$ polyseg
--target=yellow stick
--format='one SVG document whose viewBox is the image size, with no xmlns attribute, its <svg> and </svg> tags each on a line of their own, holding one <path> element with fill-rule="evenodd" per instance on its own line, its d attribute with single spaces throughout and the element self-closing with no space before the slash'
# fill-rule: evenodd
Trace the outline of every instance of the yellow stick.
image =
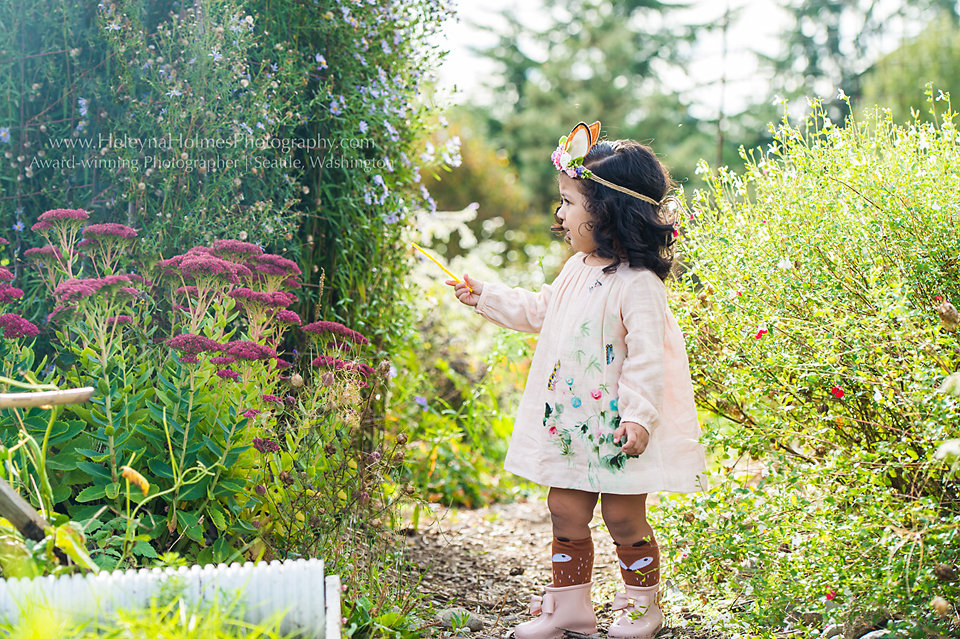
<svg viewBox="0 0 960 639">
<path fill-rule="evenodd" d="M 411 243 L 411 245 L 432 261 L 454 280 L 459 283 L 462 281 L 458 278 L 446 268 L 436 259 L 429 254 L 425 250 L 415 243 Z"/>
</svg>

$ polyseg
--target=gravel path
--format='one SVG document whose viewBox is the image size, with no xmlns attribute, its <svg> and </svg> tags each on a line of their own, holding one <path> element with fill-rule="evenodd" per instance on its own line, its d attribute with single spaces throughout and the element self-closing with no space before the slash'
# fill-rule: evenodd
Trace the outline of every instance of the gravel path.
<svg viewBox="0 0 960 639">
<path fill-rule="evenodd" d="M 531 595 L 540 594 L 551 579 L 549 561 L 552 537 L 549 515 L 545 501 L 531 499 L 474 510 L 438 510 L 420 521 L 420 531 L 409 531 L 407 546 L 410 557 L 420 573 L 420 588 L 438 611 L 456 607 L 466 609 L 483 621 L 485 627 L 476 634 L 481 637 L 504 638 L 517 623 L 530 619 L 527 609 Z M 592 595 L 601 628 L 605 628 L 617 616 L 610 609 L 610 603 L 621 582 L 613 544 L 602 525 L 598 509 L 592 525 L 595 544 L 595 565 Z M 658 634 L 659 639 L 720 639 L 719 635 L 694 629 L 698 616 L 684 612 L 681 617 L 668 614 L 666 627 Z"/>
</svg>

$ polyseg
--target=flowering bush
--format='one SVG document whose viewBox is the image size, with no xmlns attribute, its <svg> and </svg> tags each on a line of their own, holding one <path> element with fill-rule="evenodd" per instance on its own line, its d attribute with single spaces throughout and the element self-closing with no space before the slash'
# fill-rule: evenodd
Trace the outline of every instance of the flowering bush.
<svg viewBox="0 0 960 639">
<path fill-rule="evenodd" d="M 956 601 L 960 590 L 937 569 L 960 561 L 960 505 L 956 473 L 936 453 L 944 441 L 960 435 L 960 402 L 937 389 L 960 363 L 955 304 L 960 300 L 957 218 L 958 133 L 952 112 L 937 113 L 937 125 L 916 122 L 899 128 L 880 109 L 835 127 L 815 104 L 814 114 L 798 128 L 784 122 L 767 152 L 747 154 L 744 174 L 701 167 L 710 188 L 695 195 L 689 226 L 679 245 L 687 269 L 676 286 L 678 318 L 686 334 L 698 403 L 718 417 L 707 422 L 704 438 L 717 462 L 713 490 L 699 495 L 671 497 L 660 502 L 667 533 L 663 535 L 675 576 L 715 601 L 718 590 L 735 592 L 752 602 L 745 619 L 762 625 L 813 624 L 873 615 L 905 629 L 948 625 L 931 601 L 936 597 Z"/>
<path fill-rule="evenodd" d="M 95 15 L 82 3 L 67 3 L 52 14 L 43 3 L 0 7 L 0 49 L 15 61 L 0 69 L 0 83 L 10 88 L 22 108 L 0 113 L 0 178 L 19 185 L 14 196 L 0 199 L 0 227 L 8 229 L 18 254 L 35 247 L 33 237 L 24 234 L 37 213 L 60 204 L 62 191 L 104 225 L 88 230 L 80 250 L 112 252 L 116 240 L 130 240 L 167 258 L 181 248 L 234 238 L 267 247 L 300 265 L 305 286 L 293 310 L 307 323 L 323 318 L 315 315 L 320 301 L 328 317 L 363 330 L 379 344 L 395 339 L 409 319 L 396 289 L 409 268 L 398 236 L 414 209 L 436 207 L 420 180 L 421 170 L 460 163 L 456 143 L 437 148 L 423 138 L 438 125 L 437 106 L 420 96 L 441 54 L 429 40 L 450 12 L 446 0 L 399 0 L 388 3 L 342 3 L 337 0 L 279 4 L 253 0 L 208 0 L 196 8 L 185 2 L 172 11 L 167 0 L 121 0 L 96 4 Z M 113 236 L 110 223 L 138 229 L 136 238 Z M 54 256 L 33 252 L 30 257 L 50 261 Z"/>
<path fill-rule="evenodd" d="M 273 470 L 261 462 L 260 453 L 276 453 L 290 473 L 314 464 L 324 443 L 291 438 L 298 428 L 290 416 L 298 393 L 304 405 L 326 407 L 333 397 L 344 413 L 322 409 L 322 414 L 309 413 L 313 429 L 351 423 L 361 401 L 358 389 L 375 380 L 377 374 L 353 352 L 327 351 L 322 341 L 298 358 L 306 363 L 317 357 L 344 357 L 343 363 L 328 381 L 305 367 L 306 380 L 277 355 L 286 332 L 300 330 L 293 321 L 274 321 L 285 306 L 295 303 L 300 273 L 295 264 L 248 243 L 229 241 L 196 248 L 148 267 L 130 253 L 135 230 L 119 225 L 81 230 L 74 223 L 87 215 L 82 210 L 68 215 L 45 215 L 42 233 L 61 244 L 43 247 L 50 260 L 34 264 L 50 286 L 57 305 L 49 320 L 57 328 L 55 345 L 62 372 L 45 371 L 54 382 L 97 388 L 92 404 L 63 409 L 45 466 L 58 472 L 50 476 L 51 503 L 81 522 L 95 516 L 93 560 L 103 567 L 150 559 L 170 550 L 194 556 L 198 562 L 223 561 L 247 551 L 255 559 L 269 549 L 255 540 L 267 531 L 253 525 L 266 503 L 254 487 L 273 477 Z M 17 438 L 20 421 L 40 433 L 47 427 L 38 408 L 0 418 L 4 439 Z M 15 314 L 4 314 L 0 322 L 8 338 L 37 335 L 39 329 Z M 59 256 L 80 254 L 77 246 L 92 237 L 121 239 L 79 261 L 62 260 Z M 358 347 L 368 342 L 365 337 L 331 321 L 302 335 L 347 334 Z M 125 495 L 121 484 L 126 476 L 137 478 L 143 494 Z M 338 484 L 334 494 L 361 478 L 355 475 Z M 121 505 L 128 498 L 138 505 L 132 514 Z M 322 492 L 331 488 L 319 481 L 311 490 Z M 22 370 L 30 371 L 33 356 L 29 352 Z"/>
</svg>

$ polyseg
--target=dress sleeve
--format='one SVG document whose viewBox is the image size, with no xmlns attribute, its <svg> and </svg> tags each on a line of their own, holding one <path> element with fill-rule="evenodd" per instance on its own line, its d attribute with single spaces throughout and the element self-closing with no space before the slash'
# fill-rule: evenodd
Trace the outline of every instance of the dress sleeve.
<svg viewBox="0 0 960 639">
<path fill-rule="evenodd" d="M 519 288 L 511 288 L 496 282 L 485 283 L 475 311 L 486 319 L 501 327 L 528 333 L 539 333 L 549 304 L 552 298 L 557 282 L 543 285 L 538 293 Z"/>
<path fill-rule="evenodd" d="M 664 339 L 667 307 L 665 286 L 656 276 L 649 273 L 625 284 L 621 294 L 621 316 L 625 329 L 626 354 L 618 387 L 618 408 L 621 420 L 639 423 L 651 434 L 659 426 L 664 394 L 665 364 L 664 355 Z"/>
</svg>

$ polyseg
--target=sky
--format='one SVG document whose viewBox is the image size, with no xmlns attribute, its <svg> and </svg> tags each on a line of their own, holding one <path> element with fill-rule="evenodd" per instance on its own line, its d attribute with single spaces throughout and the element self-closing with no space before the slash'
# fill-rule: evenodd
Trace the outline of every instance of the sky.
<svg viewBox="0 0 960 639">
<path fill-rule="evenodd" d="M 722 108 L 724 113 L 741 112 L 757 101 L 757 96 L 769 96 L 770 73 L 758 63 L 758 55 L 781 55 L 780 33 L 791 24 L 789 17 L 776 0 L 683 0 L 689 7 L 677 18 L 696 23 L 721 23 L 728 7 L 737 17 L 728 30 L 726 57 L 722 35 L 718 32 L 702 36 L 696 43 L 693 60 L 685 73 L 675 73 L 661 79 L 669 88 L 680 93 L 684 101 L 691 105 L 691 115 L 707 119 L 715 119 Z M 510 7 L 524 24 L 533 26 L 544 23 L 544 10 L 541 0 L 525 0 L 521 4 L 511 0 L 459 0 L 457 4 L 458 18 L 447 21 L 440 43 L 449 53 L 439 71 L 439 88 L 448 91 L 455 103 L 475 102 L 490 103 L 482 86 L 495 69 L 494 63 L 471 52 L 470 47 L 488 47 L 497 44 L 497 34 L 478 28 L 475 24 L 498 28 L 506 24 L 499 13 Z M 878 43 L 879 50 L 893 50 L 905 33 Z M 821 96 L 833 98 L 840 87 L 820 86 Z M 889 10 L 900 4 L 897 0 L 879 0 L 880 10 Z M 725 68 L 727 81 L 725 91 L 720 90 Z"/>
</svg>

